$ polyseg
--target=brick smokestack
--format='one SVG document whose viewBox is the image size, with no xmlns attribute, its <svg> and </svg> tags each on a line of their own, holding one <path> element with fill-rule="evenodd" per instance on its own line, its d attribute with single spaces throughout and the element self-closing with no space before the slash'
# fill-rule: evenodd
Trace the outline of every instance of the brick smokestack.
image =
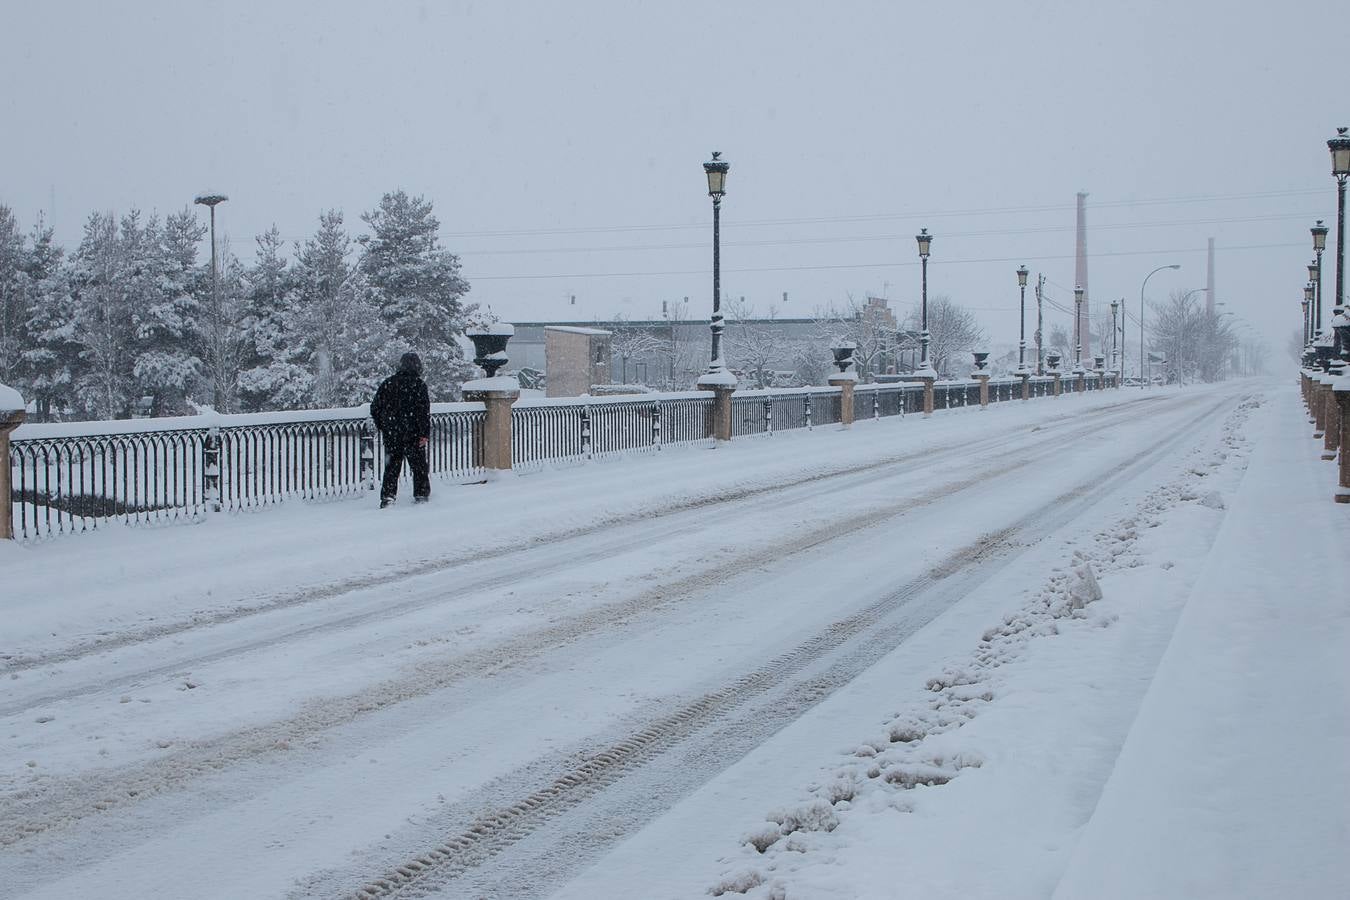
<svg viewBox="0 0 1350 900">
<path fill-rule="evenodd" d="M 1083 287 L 1083 300 L 1080 320 L 1078 324 L 1083 346 L 1082 355 L 1085 366 L 1090 364 L 1092 354 L 1090 340 L 1090 295 L 1088 282 L 1085 203 L 1088 193 L 1079 191 L 1077 198 L 1076 255 L 1075 280 L 1075 287 Z"/>
</svg>

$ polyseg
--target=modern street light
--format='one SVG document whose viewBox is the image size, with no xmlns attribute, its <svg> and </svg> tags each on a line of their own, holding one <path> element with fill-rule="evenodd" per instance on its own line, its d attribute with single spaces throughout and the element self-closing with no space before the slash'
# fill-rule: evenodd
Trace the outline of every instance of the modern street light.
<svg viewBox="0 0 1350 900">
<path fill-rule="evenodd" d="M 229 198 L 225 195 L 207 192 L 194 197 L 194 204 L 207 206 L 210 211 L 211 257 L 211 282 L 213 315 L 218 326 L 221 310 L 218 287 L 217 247 L 215 230 L 216 206 Z M 223 410 L 224 385 L 217 383 L 214 386 L 213 401 L 217 410 Z"/>
<path fill-rule="evenodd" d="M 1338 127 L 1336 137 L 1328 140 L 1328 147 L 1332 156 L 1332 172 L 1337 181 L 1338 189 L 1337 262 L 1335 306 L 1342 306 L 1344 302 L 1345 204 L 1347 178 L 1350 178 L 1350 137 L 1347 137 L 1347 127 Z"/>
<path fill-rule="evenodd" d="M 929 348 L 931 337 L 928 326 L 927 293 L 927 264 L 930 253 L 932 237 L 928 233 L 926 228 L 922 228 L 920 233 L 916 237 L 922 269 L 921 317 L 921 353 L 920 370 L 926 373 L 932 371 L 929 355 Z"/>
<path fill-rule="evenodd" d="M 1139 373 L 1141 384 L 1141 389 L 1147 389 L 1147 380 L 1145 376 L 1145 365 L 1146 349 L 1144 331 L 1145 291 L 1148 280 L 1156 273 L 1167 269 L 1178 270 L 1182 267 L 1179 263 L 1159 267 L 1152 271 L 1146 276 L 1141 285 L 1140 298 L 1140 354 L 1141 360 Z"/>
<path fill-rule="evenodd" d="M 1020 327 L 1019 350 L 1019 363 L 1017 371 L 1018 375 L 1026 373 L 1025 356 L 1026 345 L 1025 332 L 1025 293 L 1029 272 L 1027 266 L 1023 265 L 1016 270 L 1020 294 Z"/>
<path fill-rule="evenodd" d="M 1082 306 L 1084 290 L 1081 286 L 1075 286 L 1074 290 L 1075 304 L 1075 364 L 1074 373 L 1082 373 L 1081 357 L 1082 345 L 1081 325 L 1082 317 Z"/>
<path fill-rule="evenodd" d="M 720 309 L 720 204 L 725 192 L 725 183 L 730 164 L 720 158 L 720 152 L 713 152 L 711 160 L 703 164 L 707 178 L 708 192 L 713 204 L 713 307 L 711 321 L 711 359 L 707 375 L 720 375 L 726 370 L 721 354 L 721 338 L 723 330 L 723 319 Z"/>
</svg>

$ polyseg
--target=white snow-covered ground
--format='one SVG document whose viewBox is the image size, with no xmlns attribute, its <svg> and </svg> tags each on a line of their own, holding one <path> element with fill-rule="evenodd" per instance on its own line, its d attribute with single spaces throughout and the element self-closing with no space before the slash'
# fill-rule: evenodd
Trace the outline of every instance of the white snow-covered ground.
<svg viewBox="0 0 1350 900">
<path fill-rule="evenodd" d="M 749 897 L 1345 897 L 1350 744 L 1347 710 L 1346 508 L 1332 505 L 1333 467 L 1320 461 L 1291 386 L 1251 382 L 1181 391 L 1111 391 L 738 441 L 716 449 L 676 449 L 474 486 L 437 485 L 432 505 L 376 510 L 371 498 L 214 518 L 199 526 L 122 530 L 0 548 L 0 896 L 63 898 L 419 896 L 470 897 L 696 897 L 741 890 Z"/>
</svg>

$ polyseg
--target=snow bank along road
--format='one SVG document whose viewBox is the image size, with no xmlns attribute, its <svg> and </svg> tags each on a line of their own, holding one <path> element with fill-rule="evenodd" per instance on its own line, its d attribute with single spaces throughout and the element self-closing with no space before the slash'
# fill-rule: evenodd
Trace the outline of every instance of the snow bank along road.
<svg viewBox="0 0 1350 900">
<path fill-rule="evenodd" d="M 378 511 L 350 502 L 213 521 L 204 527 L 75 538 L 2 555 L 13 590 L 13 632 L 0 638 L 0 894 L 31 897 L 546 896 L 562 888 L 621 841 L 853 681 L 1036 549 L 1043 551 L 1159 483 L 1169 462 L 1217 442 L 1251 387 L 1179 392 L 1110 393 L 907 420 L 886 420 L 705 450 L 685 450 L 474 488 L 442 489 L 430 509 Z M 661 876 L 650 872 L 646 893 L 660 894 Z M 475 522 L 493 523 L 474 544 Z"/>
</svg>

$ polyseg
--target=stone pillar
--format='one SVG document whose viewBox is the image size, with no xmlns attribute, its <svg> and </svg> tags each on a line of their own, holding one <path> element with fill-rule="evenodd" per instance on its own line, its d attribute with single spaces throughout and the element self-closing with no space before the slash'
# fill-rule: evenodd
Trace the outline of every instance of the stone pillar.
<svg viewBox="0 0 1350 900">
<path fill-rule="evenodd" d="M 1312 410 L 1314 421 L 1314 439 L 1324 439 L 1326 420 L 1326 393 L 1329 389 L 1324 383 L 1325 375 L 1320 373 L 1314 376 L 1312 388 Z"/>
<path fill-rule="evenodd" d="M 17 410 L 0 410 L 0 540 L 13 539 L 12 483 L 12 472 L 10 464 L 10 433 L 26 419 L 26 412 L 22 409 Z"/>
<path fill-rule="evenodd" d="M 924 377 L 920 379 L 923 383 L 923 415 L 926 417 L 931 416 L 934 410 L 934 385 L 937 378 L 931 377 Z"/>
<path fill-rule="evenodd" d="M 714 385 L 710 388 L 714 394 L 714 400 L 712 418 L 712 437 L 715 443 L 729 442 L 732 438 L 732 398 L 736 387 L 723 385 Z"/>
<path fill-rule="evenodd" d="M 463 396 L 467 401 L 484 403 L 486 411 L 480 460 L 489 479 L 506 474 L 512 469 L 512 406 L 519 396 L 519 389 L 506 386 L 505 381 L 515 381 L 504 376 L 464 383 Z"/>
<path fill-rule="evenodd" d="M 858 377 L 850 372 L 842 375 L 838 375 L 828 379 L 828 384 L 833 387 L 839 387 L 841 391 L 840 404 L 840 422 L 842 427 L 847 428 L 853 424 L 855 418 L 854 413 L 854 389 Z"/>
<path fill-rule="evenodd" d="M 1085 392 L 1086 388 L 1086 373 L 1080 371 L 1076 376 L 1075 392 L 1080 393 Z"/>
<path fill-rule="evenodd" d="M 1050 372 L 1053 382 L 1053 396 L 1060 397 L 1062 393 L 1062 383 L 1061 385 L 1062 374 L 1058 372 Z"/>
<path fill-rule="evenodd" d="M 1339 432 L 1339 469 L 1338 488 L 1335 494 L 1335 502 L 1340 503 L 1350 503 L 1350 452 L 1346 452 L 1350 445 L 1350 379 L 1346 379 L 1347 383 L 1338 385 L 1333 390 L 1333 396 L 1338 408 Z"/>
<path fill-rule="evenodd" d="M 1019 377 L 1021 382 L 1021 399 L 1025 401 L 1030 399 L 1030 373 L 1019 373 Z"/>
<path fill-rule="evenodd" d="M 989 401 L 989 383 L 991 376 L 988 372 L 976 372 L 971 375 L 980 382 L 980 387 L 979 395 L 980 399 L 980 407 L 983 409 L 987 408 Z"/>
<path fill-rule="evenodd" d="M 1340 433 L 1339 412 L 1337 402 L 1334 395 L 1334 387 L 1341 379 L 1327 376 L 1322 386 L 1321 396 L 1323 409 L 1323 435 L 1324 445 L 1321 459 L 1330 461 L 1335 459 Z"/>
</svg>

